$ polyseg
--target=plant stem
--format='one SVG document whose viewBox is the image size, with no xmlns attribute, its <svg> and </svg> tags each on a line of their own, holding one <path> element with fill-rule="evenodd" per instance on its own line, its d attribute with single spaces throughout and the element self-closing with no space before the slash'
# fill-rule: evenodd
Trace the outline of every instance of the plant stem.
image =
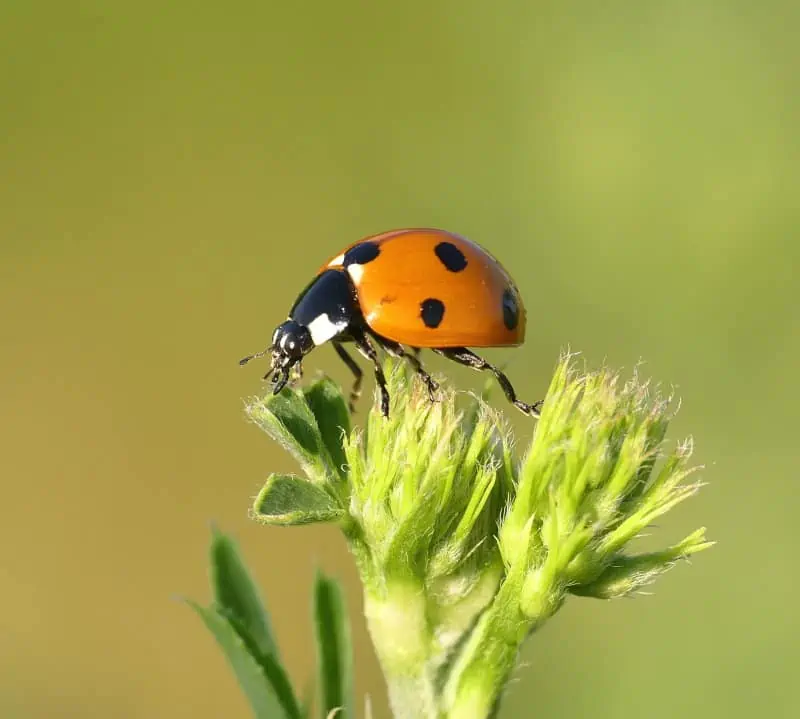
<svg viewBox="0 0 800 719">
<path fill-rule="evenodd" d="M 452 671 L 444 693 L 447 719 L 484 719 L 491 715 L 502 690 L 515 666 L 520 647 L 537 622 L 521 614 L 518 603 L 519 589 L 517 582 L 507 580 L 503 584 L 493 602 L 480 617 Z"/>
<path fill-rule="evenodd" d="M 370 634 L 386 678 L 393 715 L 397 719 L 436 719 L 439 715 L 435 683 L 435 669 L 430 660 L 433 638 L 428 623 L 425 592 L 422 587 L 410 582 L 402 585 L 395 583 L 379 596 L 366 592 L 364 609 Z"/>
</svg>

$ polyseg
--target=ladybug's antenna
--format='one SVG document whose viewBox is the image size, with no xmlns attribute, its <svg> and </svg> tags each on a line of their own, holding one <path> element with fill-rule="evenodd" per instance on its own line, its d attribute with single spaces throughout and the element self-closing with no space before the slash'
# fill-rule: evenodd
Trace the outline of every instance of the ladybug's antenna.
<svg viewBox="0 0 800 719">
<path fill-rule="evenodd" d="M 242 366 L 246 365 L 248 362 L 254 359 L 257 359 L 266 355 L 272 351 L 272 346 L 256 353 L 243 358 L 239 361 L 239 365 Z"/>
</svg>

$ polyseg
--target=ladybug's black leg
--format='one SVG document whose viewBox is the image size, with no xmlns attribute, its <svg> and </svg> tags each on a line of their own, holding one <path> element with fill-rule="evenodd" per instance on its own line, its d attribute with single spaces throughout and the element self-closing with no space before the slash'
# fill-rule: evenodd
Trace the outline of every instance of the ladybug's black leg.
<svg viewBox="0 0 800 719">
<path fill-rule="evenodd" d="M 293 383 L 302 379 L 303 375 L 302 363 L 300 361 L 292 367 L 290 381 Z"/>
<path fill-rule="evenodd" d="M 273 394 L 278 395 L 289 381 L 289 371 L 286 369 L 284 369 L 280 371 L 280 373 L 275 375 L 273 382 Z"/>
<path fill-rule="evenodd" d="M 351 371 L 355 379 L 351 391 L 348 405 L 351 412 L 355 412 L 355 402 L 360 396 L 363 377 L 363 371 L 351 356 L 339 342 L 333 341 L 333 345 L 338 355 Z"/>
<path fill-rule="evenodd" d="M 437 401 L 436 392 L 438 389 L 438 385 L 424 368 L 418 358 L 419 348 L 414 348 L 413 353 L 410 353 L 400 344 L 382 337 L 375 337 L 376 341 L 391 355 L 398 358 L 403 358 L 411 364 L 415 371 L 425 383 L 428 391 L 431 401 Z"/>
<path fill-rule="evenodd" d="M 379 361 L 377 351 L 368 337 L 363 331 L 352 332 L 352 337 L 359 352 L 373 363 L 376 380 L 381 394 L 381 410 L 384 417 L 388 417 L 389 413 L 389 395 L 385 376 Z"/>
<path fill-rule="evenodd" d="M 518 400 L 514 389 L 511 383 L 504 373 L 468 349 L 463 347 L 434 349 L 434 351 L 447 358 L 454 361 L 480 371 L 487 370 L 493 372 L 509 401 L 524 413 L 531 416 L 539 417 L 542 401 L 537 402 L 531 405 Z"/>
</svg>

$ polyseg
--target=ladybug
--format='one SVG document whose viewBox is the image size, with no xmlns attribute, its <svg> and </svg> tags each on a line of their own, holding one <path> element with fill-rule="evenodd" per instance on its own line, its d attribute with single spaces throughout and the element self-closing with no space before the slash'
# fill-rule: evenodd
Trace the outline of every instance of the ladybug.
<svg viewBox="0 0 800 719">
<path fill-rule="evenodd" d="M 506 375 L 466 347 L 520 346 L 525 336 L 526 313 L 517 287 L 498 261 L 475 242 L 441 229 L 399 229 L 358 240 L 325 263 L 296 300 L 286 320 L 275 329 L 269 348 L 240 360 L 240 365 L 271 353 L 271 366 L 264 379 L 272 375 L 275 395 L 288 383 L 293 368 L 300 372 L 302 359 L 315 348 L 329 341 L 355 377 L 350 399 L 350 410 L 360 393 L 363 372 L 344 345 L 349 342 L 372 363 L 380 391 L 382 414 L 388 416 L 390 398 L 376 348 L 407 360 L 425 383 L 432 401 L 438 386 L 419 361 L 418 352 L 424 347 L 460 364 L 494 373 L 509 401 L 526 414 L 538 417 L 541 401 L 531 405 L 520 401 Z"/>
</svg>

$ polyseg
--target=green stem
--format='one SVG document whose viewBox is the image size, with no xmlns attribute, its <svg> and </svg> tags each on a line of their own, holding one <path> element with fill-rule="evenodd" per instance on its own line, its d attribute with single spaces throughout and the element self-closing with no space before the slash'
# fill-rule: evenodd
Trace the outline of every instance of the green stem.
<svg viewBox="0 0 800 719">
<path fill-rule="evenodd" d="M 444 694 L 445 716 L 449 719 L 484 719 L 491 716 L 510 675 L 514 668 L 521 645 L 537 623 L 523 615 L 519 608 L 519 584 L 510 577 L 502 585 L 495 599 L 479 619 L 451 672 Z"/>
<path fill-rule="evenodd" d="M 387 673 L 386 678 L 390 703 L 392 710 L 392 716 L 396 719 L 436 719 L 441 716 L 437 708 L 437 703 L 433 683 L 433 677 L 429 676 L 401 677 L 393 677 Z"/>
<path fill-rule="evenodd" d="M 392 582 L 380 593 L 365 592 L 365 611 L 370 632 L 386 678 L 394 716 L 445 719 L 448 715 L 443 708 L 442 668 L 463 637 L 475 625 L 475 619 L 494 598 L 503 575 L 502 563 L 498 562 L 485 566 L 479 579 L 468 591 L 463 588 L 463 580 L 454 577 L 426 590 L 415 582 Z M 442 606 L 441 599 L 451 599 L 455 595 L 461 595 L 459 600 Z"/>
<path fill-rule="evenodd" d="M 433 638 L 427 616 L 426 596 L 422 587 L 411 583 L 400 585 L 395 583 L 379 597 L 366 591 L 364 609 L 369 631 L 386 679 L 393 716 L 397 719 L 436 719 L 440 716 L 435 683 L 435 669 L 429 658 L 433 649 Z"/>
</svg>

